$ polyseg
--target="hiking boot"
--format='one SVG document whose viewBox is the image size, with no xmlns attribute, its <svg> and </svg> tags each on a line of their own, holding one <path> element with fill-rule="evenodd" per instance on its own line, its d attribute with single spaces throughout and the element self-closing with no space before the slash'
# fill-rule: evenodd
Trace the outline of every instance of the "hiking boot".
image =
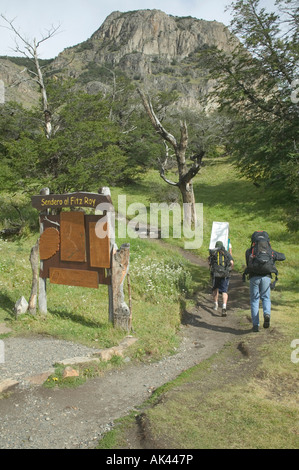
<svg viewBox="0 0 299 470">
<path fill-rule="evenodd" d="M 215 302 L 214 305 L 213 310 L 217 311 L 218 309 L 218 303 Z"/>
<path fill-rule="evenodd" d="M 254 325 L 253 328 L 253 332 L 259 332 L 259 326 L 258 325 Z"/>
<path fill-rule="evenodd" d="M 270 316 L 269 314 L 265 314 L 264 316 L 264 320 L 263 327 L 265 328 L 269 328 L 270 324 Z"/>
<path fill-rule="evenodd" d="M 227 315 L 227 313 L 226 308 L 222 308 L 222 317 L 226 317 Z"/>
</svg>

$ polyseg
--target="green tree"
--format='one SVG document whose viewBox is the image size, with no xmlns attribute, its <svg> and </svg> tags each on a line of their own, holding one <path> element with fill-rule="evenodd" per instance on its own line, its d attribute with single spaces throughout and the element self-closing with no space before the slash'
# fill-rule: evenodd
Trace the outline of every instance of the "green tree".
<svg viewBox="0 0 299 470">
<path fill-rule="evenodd" d="M 2 190 L 9 190 L 14 191 L 18 189 L 18 181 L 23 186 L 21 180 L 24 174 L 24 167 L 29 169 L 32 162 L 34 165 L 34 156 L 27 154 L 28 143 L 26 139 L 31 135 L 32 141 L 38 132 L 39 121 L 35 112 L 24 109 L 22 105 L 12 102 L 8 102 L 0 106 L 0 186 Z M 11 151 L 11 147 L 23 140 L 27 142 L 24 146 L 23 151 L 20 152 L 19 158 L 15 159 Z M 34 152 L 35 145 L 31 150 Z M 27 160 L 29 156 L 29 162 Z"/>
<path fill-rule="evenodd" d="M 12 179 L 15 183 L 19 182 L 23 186 L 36 184 L 49 186 L 53 192 L 64 192 L 76 190 L 97 190 L 100 185 L 113 185 L 134 178 L 137 171 L 135 166 L 131 164 L 120 143 L 123 137 L 120 126 L 109 118 L 110 102 L 104 99 L 101 94 L 91 95 L 81 92 L 75 93 L 73 92 L 64 96 L 64 104 L 60 106 L 58 115 L 53 120 L 56 130 L 48 140 L 45 136 L 41 124 L 39 129 L 32 121 L 19 132 L 15 130 L 16 123 L 11 125 L 14 129 L 14 134 L 2 140 L 2 150 L 5 157 L 6 169 L 10 171 Z"/>
<path fill-rule="evenodd" d="M 260 0 L 240 0 L 229 5 L 233 15 L 231 26 L 232 37 L 231 54 L 218 50 L 209 51 L 208 55 L 204 58 L 210 70 L 211 76 L 218 81 L 211 97 L 216 100 L 222 113 L 226 113 L 231 122 L 230 131 L 227 135 L 228 147 L 242 173 L 257 184 L 270 184 L 286 191 L 288 195 L 298 200 L 299 169 L 298 132 L 299 105 L 294 98 L 294 87 L 299 71 L 299 47 L 298 43 L 299 23 L 299 8 L 296 0 L 276 0 L 277 12 L 268 12 L 260 6 Z"/>
</svg>

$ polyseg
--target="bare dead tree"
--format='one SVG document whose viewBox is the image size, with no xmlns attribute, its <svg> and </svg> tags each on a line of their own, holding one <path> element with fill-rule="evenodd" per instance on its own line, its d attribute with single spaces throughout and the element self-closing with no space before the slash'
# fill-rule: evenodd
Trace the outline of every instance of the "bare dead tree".
<svg viewBox="0 0 299 470">
<path fill-rule="evenodd" d="M 52 134 L 52 116 L 49 107 L 47 93 L 42 70 L 38 56 L 38 49 L 41 44 L 52 37 L 58 32 L 60 25 L 56 27 L 52 26 L 40 40 L 33 39 L 31 42 L 22 35 L 16 28 L 14 24 L 14 20 L 9 20 L 1 13 L 1 17 L 8 26 L 4 26 L 15 34 L 16 47 L 14 51 L 24 56 L 32 62 L 33 67 L 27 70 L 32 80 L 38 84 L 42 98 L 45 132 L 47 138 L 50 138 Z M 24 47 L 20 47 L 17 41 L 19 39 Z"/>
<path fill-rule="evenodd" d="M 149 117 L 152 124 L 157 133 L 162 137 L 165 147 L 165 160 L 160 162 L 160 176 L 169 185 L 178 187 L 182 196 L 183 203 L 185 203 L 184 221 L 190 226 L 196 224 L 196 219 L 195 200 L 192 180 L 199 171 L 202 165 L 202 159 L 205 153 L 202 149 L 199 153 L 191 157 L 192 165 L 188 167 L 186 157 L 186 152 L 188 144 L 188 131 L 186 121 L 180 121 L 180 139 L 179 141 L 163 127 L 160 121 L 154 111 L 150 98 L 145 96 L 144 92 L 138 88 L 137 90 L 140 96 L 146 112 Z M 179 177 L 177 183 L 167 178 L 165 174 L 169 157 L 169 148 L 168 143 L 172 146 L 176 160 Z"/>
</svg>

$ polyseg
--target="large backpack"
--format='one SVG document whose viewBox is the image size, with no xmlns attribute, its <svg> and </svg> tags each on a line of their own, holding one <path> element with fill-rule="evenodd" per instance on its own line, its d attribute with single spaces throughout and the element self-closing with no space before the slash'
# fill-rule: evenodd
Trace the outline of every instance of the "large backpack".
<svg viewBox="0 0 299 470">
<path fill-rule="evenodd" d="M 226 250 L 216 248 L 214 249 L 210 249 L 209 252 L 210 256 L 209 257 L 209 262 L 212 276 L 219 278 L 224 278 L 229 276 L 230 272 L 230 262 Z"/>
<path fill-rule="evenodd" d="M 277 276 L 278 272 L 275 266 L 273 250 L 272 250 L 268 233 L 264 231 L 257 231 L 252 234 L 251 241 L 251 245 L 249 258 L 247 267 L 245 271 L 245 274 L 265 275 L 273 273 Z"/>
</svg>

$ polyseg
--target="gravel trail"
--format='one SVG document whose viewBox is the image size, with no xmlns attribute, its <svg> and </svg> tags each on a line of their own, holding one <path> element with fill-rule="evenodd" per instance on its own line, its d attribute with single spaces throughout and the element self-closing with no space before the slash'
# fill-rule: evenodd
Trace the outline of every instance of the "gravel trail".
<svg viewBox="0 0 299 470">
<path fill-rule="evenodd" d="M 85 356 L 89 356 L 101 350 L 90 348 L 85 346 L 67 341 L 58 340 L 54 338 L 36 335 L 32 337 L 10 337 L 3 340 L 4 346 L 4 363 L 0 364 L 0 380 L 11 378 L 20 381 L 25 378 L 51 369 L 55 363 L 59 362 L 69 357 Z"/>
</svg>

